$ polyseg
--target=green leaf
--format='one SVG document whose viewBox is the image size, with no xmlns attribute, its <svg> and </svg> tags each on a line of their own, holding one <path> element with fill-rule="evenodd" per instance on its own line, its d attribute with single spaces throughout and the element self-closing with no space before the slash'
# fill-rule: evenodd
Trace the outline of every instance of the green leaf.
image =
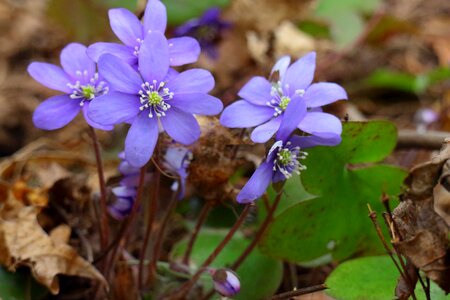
<svg viewBox="0 0 450 300">
<path fill-rule="evenodd" d="M 237 271 L 241 284 L 241 292 L 232 299 L 249 300 L 258 300 L 263 299 L 274 294 L 278 288 L 282 278 L 282 263 L 267 257 L 261 254 L 256 248 L 247 258 Z M 200 265 L 210 254 L 223 239 L 227 232 L 226 230 L 203 230 L 199 235 L 193 248 L 191 259 L 196 265 Z M 221 268 L 231 265 L 242 253 L 250 241 L 237 234 L 233 238 L 211 265 L 212 267 Z M 187 241 L 182 241 L 175 246 L 171 254 L 173 258 L 181 257 L 185 252 Z M 210 276 L 205 276 L 203 281 L 207 286 L 207 290 L 212 286 Z"/>
<path fill-rule="evenodd" d="M 395 298 L 394 292 L 400 275 L 398 271 L 395 267 L 391 259 L 387 256 L 376 256 L 374 257 L 368 257 L 347 261 L 340 265 L 330 274 L 325 283 L 328 288 L 326 292 L 334 298 L 338 300 L 368 300 L 391 299 Z M 450 299 L 445 294 L 436 284 L 431 283 L 431 299 L 437 300 Z M 424 292 L 418 283 L 415 290 L 416 295 L 419 300 L 426 299 Z"/>
<path fill-rule="evenodd" d="M 170 25 L 179 25 L 193 18 L 199 17 L 204 11 L 213 6 L 224 7 L 228 5 L 230 1 L 228 0 L 204 0 L 200 1 L 196 0 L 161 0 L 166 5 L 167 9 L 168 17 L 168 21 Z"/>
<path fill-rule="evenodd" d="M 14 300 L 35 299 L 39 299 L 43 296 L 47 294 L 47 290 L 42 286 L 36 283 L 29 273 L 25 270 L 19 270 L 15 273 L 9 272 L 2 267 L 0 267 L 0 299 L 5 300 Z"/>
<path fill-rule="evenodd" d="M 384 121 L 365 122 L 349 122 L 344 124 L 341 144 L 335 147 L 318 147 L 306 150 L 309 154 L 305 162 L 307 169 L 301 175 L 303 184 L 307 192 L 317 195 L 317 198 L 300 202 L 287 208 L 273 220 L 259 245 L 262 252 L 273 257 L 307 265 L 319 265 L 335 260 L 343 260 L 355 254 L 366 255 L 382 253 L 383 248 L 367 215 L 367 202 L 377 211 L 384 211 L 380 199 L 383 192 L 392 195 L 398 195 L 406 172 L 398 167 L 378 164 L 368 165 L 382 160 L 392 151 L 396 143 L 396 128 L 392 123 Z"/>
</svg>

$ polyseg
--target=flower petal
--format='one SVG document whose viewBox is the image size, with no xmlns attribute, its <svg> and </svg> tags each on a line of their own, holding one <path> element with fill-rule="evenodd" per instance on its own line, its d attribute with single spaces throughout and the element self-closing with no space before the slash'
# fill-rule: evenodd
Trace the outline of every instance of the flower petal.
<svg viewBox="0 0 450 300">
<path fill-rule="evenodd" d="M 276 117 L 261 125 L 255 128 L 251 134 L 251 139 L 253 142 L 260 143 L 264 143 L 268 141 L 277 131 L 280 127 L 280 126 L 282 119 L 281 117 Z"/>
<path fill-rule="evenodd" d="M 263 162 L 255 171 L 251 177 L 243 188 L 237 196 L 237 201 L 240 203 L 248 203 L 253 201 L 257 199 L 263 195 L 270 183 L 273 173 L 273 164 L 267 162 Z"/>
<path fill-rule="evenodd" d="M 294 96 L 291 100 L 286 109 L 282 117 L 282 121 L 276 137 L 278 141 L 279 140 L 286 141 L 287 139 L 297 127 L 301 121 L 305 118 L 306 114 L 307 114 L 306 105 L 302 98 L 298 96 Z"/>
<path fill-rule="evenodd" d="M 338 100 L 348 99 L 346 91 L 339 85 L 334 83 L 320 82 L 322 83 L 316 83 L 311 85 L 306 91 L 303 98 L 306 103 L 307 107 L 318 107 L 329 104 Z"/>
<path fill-rule="evenodd" d="M 282 80 L 284 77 L 286 71 L 290 64 L 291 60 L 292 59 L 288 56 L 283 56 L 276 62 L 271 71 L 271 75 L 273 75 L 277 70 L 279 74 L 279 78 Z"/>
<path fill-rule="evenodd" d="M 183 111 L 193 114 L 208 115 L 215 115 L 220 113 L 223 109 L 223 105 L 221 101 L 217 98 L 207 94 L 201 93 L 190 93 L 188 94 L 175 94 L 174 98 L 169 103 L 174 107 L 176 107 Z"/>
<path fill-rule="evenodd" d="M 36 127 L 41 129 L 48 130 L 53 130 L 61 128 L 66 125 L 76 117 L 79 112 L 81 108 L 79 101 L 72 99 L 67 95 L 58 95 L 50 98 L 41 103 L 36 109 L 33 114 L 33 122 Z"/>
<path fill-rule="evenodd" d="M 150 31 L 158 31 L 164 33 L 166 29 L 167 21 L 167 15 L 166 8 L 162 2 L 158 0 L 149 0 L 146 7 L 143 19 L 144 23 L 144 30 L 146 34 Z"/>
<path fill-rule="evenodd" d="M 111 125 L 121 123 L 129 120 L 137 116 L 140 111 L 139 108 L 140 104 L 138 95 L 132 95 L 119 92 L 111 92 L 107 94 L 93 99 L 89 105 L 89 110 L 88 115 L 90 119 L 97 123 L 104 125 Z"/>
<path fill-rule="evenodd" d="M 113 126 L 111 125 L 103 125 L 96 122 L 91 119 L 88 115 L 90 103 L 89 101 L 85 101 L 83 106 L 82 109 L 83 115 L 86 121 L 91 127 L 102 130 L 106 130 L 108 131 L 113 129 Z"/>
<path fill-rule="evenodd" d="M 274 111 L 272 107 L 266 106 L 260 106 L 252 104 L 244 100 L 239 100 L 226 107 L 220 117 L 220 122 L 223 126 L 233 128 L 242 128 L 253 127 L 264 123 L 270 119 L 274 116 Z"/>
<path fill-rule="evenodd" d="M 57 90 L 66 93 L 71 93 L 72 91 L 67 85 L 68 83 L 72 83 L 73 80 L 59 67 L 55 65 L 46 63 L 34 62 L 29 65 L 27 70 L 31 77 L 38 82 L 43 85 L 51 89 Z"/>
<path fill-rule="evenodd" d="M 149 118 L 147 113 L 143 112 L 138 115 L 134 120 L 128 132 L 125 142 L 125 153 L 126 159 L 133 167 L 142 167 L 149 161 L 152 155 L 158 139 L 158 123 L 156 118 Z"/>
<path fill-rule="evenodd" d="M 182 37 L 178 38 L 173 38 L 168 40 L 169 46 L 170 66 L 180 66 L 186 64 L 193 63 L 197 61 L 200 54 L 201 50 L 200 46 L 197 40 L 191 37 Z"/>
<path fill-rule="evenodd" d="M 172 79 L 167 85 L 171 92 L 178 93 L 207 93 L 213 89 L 215 83 L 214 78 L 210 72 L 206 70 L 202 69 L 191 69 L 178 74 Z"/>
<path fill-rule="evenodd" d="M 84 45 L 77 43 L 70 43 L 63 49 L 60 56 L 61 64 L 65 72 L 74 78 L 82 83 L 88 83 L 90 79 L 94 76 L 96 69 L 95 62 L 90 59 L 86 53 L 87 49 Z M 86 72 L 86 75 L 83 73 Z"/>
<path fill-rule="evenodd" d="M 299 59 L 288 68 L 282 81 L 282 86 L 284 90 L 286 95 L 292 96 L 295 92 L 297 90 L 301 89 L 305 90 L 311 83 L 314 77 L 316 54 L 315 52 L 311 52 Z"/>
<path fill-rule="evenodd" d="M 138 45 L 137 39 L 143 40 L 142 26 L 138 18 L 132 13 L 126 9 L 122 8 L 117 8 L 113 9 L 110 9 L 108 13 L 109 17 L 110 23 L 111 28 L 115 34 L 125 45 L 129 46 L 134 47 Z"/>
<path fill-rule="evenodd" d="M 141 88 L 142 80 L 138 73 L 129 65 L 116 56 L 109 54 L 105 54 L 100 57 L 98 65 L 100 75 L 106 79 L 114 90 L 125 93 L 137 95 Z"/>
<path fill-rule="evenodd" d="M 166 76 L 168 72 L 169 68 L 169 51 L 168 44 L 167 40 L 163 34 L 155 31 L 156 32 L 150 32 L 146 37 L 140 49 L 138 62 L 139 64 L 139 70 L 142 76 L 146 81 L 150 83 L 154 80 L 161 82 Z"/>
<path fill-rule="evenodd" d="M 301 148 L 309 148 L 317 146 L 334 146 L 338 145 L 341 141 L 342 140 L 340 135 L 338 135 L 330 133 L 321 133 L 321 136 L 314 136 L 316 135 L 308 136 L 292 136 L 290 140 L 294 146 L 298 146 Z"/>
<path fill-rule="evenodd" d="M 111 54 L 118 57 L 122 60 L 126 62 L 127 64 L 132 65 L 137 63 L 137 57 L 133 53 L 134 49 L 127 46 L 116 43 L 111 43 L 99 42 L 91 45 L 87 48 L 87 54 L 90 58 L 96 62 L 98 62 L 100 57 L 104 54 Z"/>
<path fill-rule="evenodd" d="M 175 107 L 171 107 L 166 113 L 166 116 L 160 118 L 161 123 L 164 129 L 171 138 L 180 143 L 186 145 L 192 144 L 194 142 L 200 137 L 200 129 L 199 125 L 197 121 L 192 114 L 187 113 Z"/>
<path fill-rule="evenodd" d="M 271 90 L 272 86 L 268 80 L 260 76 L 252 78 L 247 84 L 245 84 L 239 92 L 238 95 L 249 102 L 258 105 L 266 105 L 266 102 L 271 100 Z"/>
<path fill-rule="evenodd" d="M 312 134 L 317 135 L 321 133 L 327 133 L 339 135 L 342 133 L 342 126 L 341 122 L 338 118 L 333 115 L 327 113 L 319 112 L 308 112 L 301 122 L 299 123 L 298 128 L 303 131 Z"/>
</svg>

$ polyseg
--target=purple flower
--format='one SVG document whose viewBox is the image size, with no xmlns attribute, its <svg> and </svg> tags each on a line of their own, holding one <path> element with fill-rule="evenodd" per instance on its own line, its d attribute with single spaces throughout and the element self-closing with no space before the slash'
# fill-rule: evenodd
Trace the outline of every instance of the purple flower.
<svg viewBox="0 0 450 300">
<path fill-rule="evenodd" d="M 140 49 L 139 56 L 139 73 L 116 56 L 105 54 L 99 59 L 99 71 L 110 83 L 114 91 L 102 97 L 97 98 L 91 103 L 89 116 L 98 123 L 105 125 L 111 125 L 132 120 L 132 124 L 125 140 L 125 156 L 128 162 L 134 167 L 140 167 L 146 164 L 151 157 L 158 138 L 159 126 L 166 131 L 169 136 L 179 143 L 187 145 L 196 141 L 200 135 L 200 128 L 193 114 L 208 115 L 219 114 L 223 107 L 220 100 L 207 94 L 214 86 L 214 79 L 209 71 L 198 69 L 194 69 L 179 73 L 169 68 L 169 47 L 166 39 L 162 33 L 154 31 L 148 34 Z"/>
<path fill-rule="evenodd" d="M 167 18 L 166 9 L 163 3 L 158 0 L 149 0 L 146 7 L 142 24 L 139 20 L 133 13 L 123 8 L 118 8 L 109 10 L 109 18 L 111 27 L 116 36 L 123 42 L 123 44 L 102 42 L 91 45 L 88 49 L 88 54 L 94 61 L 98 62 L 101 56 L 106 53 L 115 55 L 133 66 L 137 66 L 139 52 L 144 40 L 149 32 L 159 32 L 164 34 L 167 23 Z M 190 37 L 181 37 L 168 40 L 169 52 L 170 66 L 179 66 L 197 61 L 200 51 L 200 47 L 197 41 Z"/>
<path fill-rule="evenodd" d="M 217 270 L 209 270 L 209 272 L 212 276 L 213 281 L 214 285 L 214 289 L 221 295 L 225 297 L 232 297 L 239 293 L 240 289 L 240 281 L 236 273 L 228 269 L 219 269 Z"/>
<path fill-rule="evenodd" d="M 186 180 L 188 175 L 187 169 L 193 157 L 192 152 L 185 147 L 179 146 L 169 146 L 165 154 L 164 159 L 164 167 L 169 170 L 169 171 L 178 175 L 180 179 L 180 185 L 181 183 L 180 191 L 178 197 L 180 199 L 184 197 L 185 191 Z M 174 182 L 172 189 L 174 191 L 178 190 L 178 182 Z"/>
<path fill-rule="evenodd" d="M 222 21 L 220 18 L 220 9 L 216 7 L 212 7 L 204 12 L 200 18 L 193 19 L 188 21 L 182 25 L 176 28 L 174 32 L 176 36 L 184 36 L 184 35 L 193 37 L 197 39 L 203 51 L 205 51 L 211 58 L 216 59 L 218 55 L 217 53 L 216 46 L 217 42 L 220 40 L 222 31 L 230 27 L 232 25 L 228 22 Z"/>
<path fill-rule="evenodd" d="M 254 142 L 265 143 L 277 132 L 283 119 L 286 118 L 286 113 L 294 103 L 300 102 L 297 112 L 305 116 L 299 120 L 297 127 L 304 132 L 312 135 L 321 136 L 340 135 L 342 131 L 342 125 L 338 118 L 330 114 L 322 112 L 320 107 L 341 99 L 347 99 L 347 94 L 342 87 L 334 83 L 319 83 L 311 84 L 314 76 L 316 54 L 311 52 L 298 60 L 290 66 L 290 57 L 282 57 L 275 65 L 272 71 L 272 77 L 279 76 L 279 80 L 270 82 L 262 77 L 254 77 L 242 88 L 238 94 L 244 100 L 239 100 L 226 107 L 221 116 L 220 121 L 223 126 L 234 128 L 244 128 L 257 126 L 251 134 L 251 138 Z"/>
<path fill-rule="evenodd" d="M 122 185 L 112 189 L 113 194 L 116 196 L 116 200 L 112 204 L 108 206 L 108 211 L 112 217 L 118 220 L 123 220 L 126 216 L 130 214 L 137 194 L 137 189 L 134 187 L 130 187 Z"/>
<path fill-rule="evenodd" d="M 62 68 L 58 66 L 51 64 L 39 62 L 33 62 L 28 67 L 28 73 L 37 81 L 43 85 L 51 89 L 63 92 L 64 94 L 51 97 L 39 105 L 34 112 L 33 117 L 33 123 L 38 128 L 46 130 L 52 130 L 62 128 L 75 118 L 82 109 L 86 122 L 92 127 L 105 130 L 109 130 L 113 127 L 101 125 L 92 120 L 86 115 L 89 108 L 90 101 L 97 97 L 108 93 L 109 88 L 107 83 L 96 72 L 96 64 L 86 55 L 86 46 L 76 43 L 71 43 L 62 50 L 60 57 Z"/>
</svg>

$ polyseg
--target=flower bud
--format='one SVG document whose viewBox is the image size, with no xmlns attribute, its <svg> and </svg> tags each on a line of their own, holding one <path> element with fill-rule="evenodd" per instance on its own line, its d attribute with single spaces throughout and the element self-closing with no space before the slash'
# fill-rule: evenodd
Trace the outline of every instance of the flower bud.
<svg viewBox="0 0 450 300">
<path fill-rule="evenodd" d="M 237 294 L 240 290 L 240 282 L 237 274 L 230 270 L 224 269 L 214 270 L 210 271 L 214 283 L 214 287 L 216 291 L 221 295 L 227 297 L 231 297 Z"/>
</svg>

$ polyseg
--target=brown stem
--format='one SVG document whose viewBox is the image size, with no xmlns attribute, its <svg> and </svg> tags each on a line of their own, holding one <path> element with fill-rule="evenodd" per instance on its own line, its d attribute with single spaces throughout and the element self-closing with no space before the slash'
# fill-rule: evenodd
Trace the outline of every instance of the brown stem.
<svg viewBox="0 0 450 300">
<path fill-rule="evenodd" d="M 450 133 L 441 131 L 435 131 L 431 130 L 421 133 L 414 130 L 402 129 L 404 130 L 399 130 L 398 134 L 397 149 L 409 148 L 413 148 L 434 149 L 439 150 L 442 146 L 445 140 L 450 138 Z"/>
<path fill-rule="evenodd" d="M 317 285 L 301 289 L 299 289 L 287 292 L 272 296 L 269 300 L 277 300 L 290 299 L 296 296 L 298 296 L 308 294 L 327 289 L 327 287 L 323 284 L 319 285 Z"/>
<path fill-rule="evenodd" d="M 281 190 L 277 195 L 265 219 L 258 230 L 254 238 L 237 260 L 231 265 L 231 269 L 236 271 L 239 267 L 253 250 L 256 247 L 273 218 L 273 216 L 280 202 L 282 194 Z"/>
<path fill-rule="evenodd" d="M 207 201 L 201 210 L 196 224 L 193 232 L 192 233 L 188 242 L 187 248 L 182 260 L 183 264 L 188 265 L 193 246 L 194 245 L 199 232 L 213 206 L 211 201 Z"/>
<path fill-rule="evenodd" d="M 101 249 L 104 250 L 107 248 L 109 241 L 108 242 L 109 236 L 109 227 L 107 211 L 107 207 L 106 198 L 107 198 L 106 185 L 103 168 L 103 164 L 101 155 L 100 146 L 96 133 L 94 128 L 89 126 L 91 138 L 92 138 L 93 144 L 96 160 L 99 182 L 100 190 L 100 206 L 101 210 L 100 215 L 100 233 Z"/>
<path fill-rule="evenodd" d="M 163 218 L 155 243 L 153 250 L 152 258 L 149 265 L 149 277 L 148 281 L 150 285 L 151 285 L 155 276 L 157 267 L 157 263 L 160 256 L 165 235 L 168 222 L 170 218 L 171 214 L 175 209 L 178 201 L 177 200 L 178 190 L 175 190 L 172 196 L 168 207 Z"/>
<path fill-rule="evenodd" d="M 197 272 L 191 277 L 191 279 L 181 286 L 175 293 L 171 295 L 169 299 L 180 299 L 185 296 L 197 281 L 201 275 L 205 270 L 215 259 L 221 252 L 228 243 L 232 238 L 246 218 L 250 208 L 251 204 L 246 204 L 243 210 L 233 226 L 229 231 L 222 241 L 210 255 L 202 264 L 199 268 Z"/>
<path fill-rule="evenodd" d="M 143 274 L 144 268 L 144 263 L 148 245 L 150 240 L 151 232 L 152 234 L 154 222 L 156 218 L 156 212 L 158 208 L 159 195 L 160 179 L 160 171 L 156 168 L 153 178 L 155 183 L 153 193 L 150 201 L 150 205 L 148 213 L 146 232 L 145 233 L 142 249 L 140 255 L 139 265 L 138 272 L 138 280 L 139 288 L 142 289 L 144 282 Z M 150 273 L 149 276 L 153 276 Z"/>
</svg>

